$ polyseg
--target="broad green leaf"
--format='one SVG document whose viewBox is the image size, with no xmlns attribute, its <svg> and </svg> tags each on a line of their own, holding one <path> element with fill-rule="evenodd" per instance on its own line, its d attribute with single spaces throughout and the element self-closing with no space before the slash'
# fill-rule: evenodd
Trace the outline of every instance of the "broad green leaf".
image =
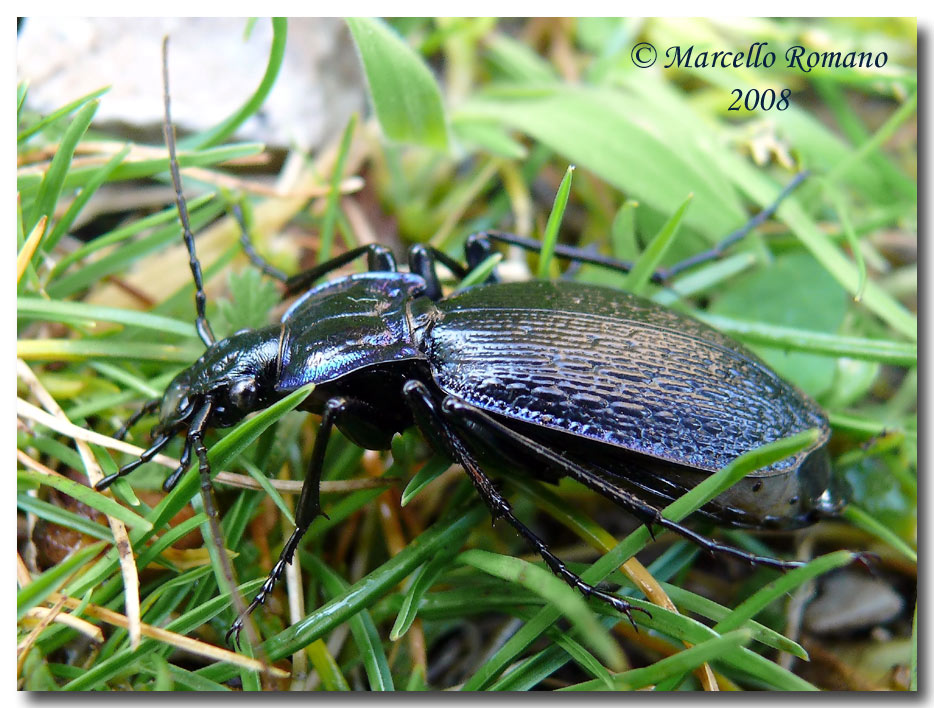
<svg viewBox="0 0 934 708">
<path fill-rule="evenodd" d="M 413 143 L 443 151 L 448 149 L 447 126 L 440 91 L 429 68 L 404 40 L 383 22 L 376 19 L 352 18 L 347 20 L 362 61 L 376 113 L 383 130 L 390 140 Z"/>
</svg>

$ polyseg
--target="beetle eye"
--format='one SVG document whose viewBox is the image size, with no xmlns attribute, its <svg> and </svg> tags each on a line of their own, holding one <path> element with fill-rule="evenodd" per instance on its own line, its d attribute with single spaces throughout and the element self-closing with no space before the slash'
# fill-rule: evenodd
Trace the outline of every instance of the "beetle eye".
<svg viewBox="0 0 934 708">
<path fill-rule="evenodd" d="M 240 379 L 231 386 L 229 392 L 229 398 L 232 405 L 236 408 L 242 410 L 248 410 L 252 409 L 256 395 L 256 388 L 254 379 Z"/>
</svg>

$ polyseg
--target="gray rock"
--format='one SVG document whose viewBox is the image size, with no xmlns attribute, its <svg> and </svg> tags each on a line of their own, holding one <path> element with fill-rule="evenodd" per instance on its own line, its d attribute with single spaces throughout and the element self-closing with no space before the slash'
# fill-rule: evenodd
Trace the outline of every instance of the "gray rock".
<svg viewBox="0 0 934 708">
<path fill-rule="evenodd" d="M 28 107 L 45 114 L 103 86 L 111 85 L 95 117 L 96 125 L 121 124 L 158 140 L 162 112 L 161 42 L 164 35 L 170 35 L 169 53 L 173 119 L 180 131 L 199 131 L 217 124 L 238 108 L 259 84 L 267 63 L 272 28 L 269 20 L 257 20 L 248 39 L 244 39 L 245 20 L 230 18 L 198 18 L 184 19 L 30 17 L 24 21 L 17 43 L 17 80 L 29 80 Z M 272 147 L 297 147 L 306 151 L 324 144 L 340 133 L 352 113 L 366 110 L 365 83 L 348 29 L 341 20 L 327 19 L 290 19 L 285 56 L 279 77 L 261 112 L 238 130 L 237 139 L 261 141 Z"/>
</svg>

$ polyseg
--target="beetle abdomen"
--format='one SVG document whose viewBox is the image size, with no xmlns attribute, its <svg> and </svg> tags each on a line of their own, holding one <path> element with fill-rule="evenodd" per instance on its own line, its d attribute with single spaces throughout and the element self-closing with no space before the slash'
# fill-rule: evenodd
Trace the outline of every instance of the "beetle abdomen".
<svg viewBox="0 0 934 708">
<path fill-rule="evenodd" d="M 776 471 L 796 466 L 830 436 L 826 420 L 817 406 L 740 345 L 698 321 L 628 294 L 593 286 L 567 282 L 484 285 L 440 302 L 443 319 L 430 332 L 427 352 L 435 379 L 442 390 L 496 414 L 607 443 L 648 456 L 709 471 L 718 470 L 748 450 L 813 427 L 825 431 L 814 447 L 769 468 Z"/>
</svg>

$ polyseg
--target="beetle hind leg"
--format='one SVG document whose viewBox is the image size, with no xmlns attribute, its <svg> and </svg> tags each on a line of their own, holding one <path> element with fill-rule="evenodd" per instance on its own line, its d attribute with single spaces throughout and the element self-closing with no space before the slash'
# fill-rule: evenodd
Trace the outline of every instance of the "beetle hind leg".
<svg viewBox="0 0 934 708">
<path fill-rule="evenodd" d="M 485 412 L 467 403 L 449 397 L 445 402 L 445 407 L 456 408 L 461 419 L 489 432 L 504 437 L 545 464 L 578 481 L 633 514 L 647 525 L 653 524 L 677 533 L 712 555 L 722 554 L 734 557 L 754 565 L 769 567 L 783 571 L 801 567 L 803 563 L 796 561 L 787 561 L 753 554 L 743 550 L 720 543 L 663 516 L 660 510 L 602 476 L 597 470 L 579 463 L 573 459 L 559 455 L 549 448 L 507 427 Z"/>
<path fill-rule="evenodd" d="M 449 409 L 448 401 L 455 400 L 448 397 L 439 409 L 426 386 L 418 381 L 409 381 L 403 389 L 418 426 L 430 440 L 463 466 L 479 494 L 490 510 L 494 522 L 499 518 L 505 518 L 539 554 L 554 574 L 586 597 L 594 597 L 606 603 L 625 616 L 636 627 L 632 614 L 634 609 L 651 616 L 646 610 L 633 606 L 625 600 L 604 591 L 586 582 L 570 570 L 550 549 L 547 544 L 513 514 L 511 506 L 498 490 L 492 479 L 485 474 L 476 459 L 452 428 L 447 419 L 457 420 L 457 411 Z"/>
<path fill-rule="evenodd" d="M 454 438 L 452 442 L 457 453 L 457 459 L 467 472 L 476 489 L 490 508 L 494 519 L 503 517 L 538 552 L 552 573 L 585 596 L 599 599 L 627 617 L 634 628 L 638 629 L 632 614 L 633 609 L 652 617 L 648 611 L 632 605 L 626 600 L 606 592 L 586 582 L 570 570 L 550 549 L 547 544 L 513 514 L 511 506 L 496 488 L 492 481 L 482 470 L 477 461 L 458 438 Z"/>
</svg>

